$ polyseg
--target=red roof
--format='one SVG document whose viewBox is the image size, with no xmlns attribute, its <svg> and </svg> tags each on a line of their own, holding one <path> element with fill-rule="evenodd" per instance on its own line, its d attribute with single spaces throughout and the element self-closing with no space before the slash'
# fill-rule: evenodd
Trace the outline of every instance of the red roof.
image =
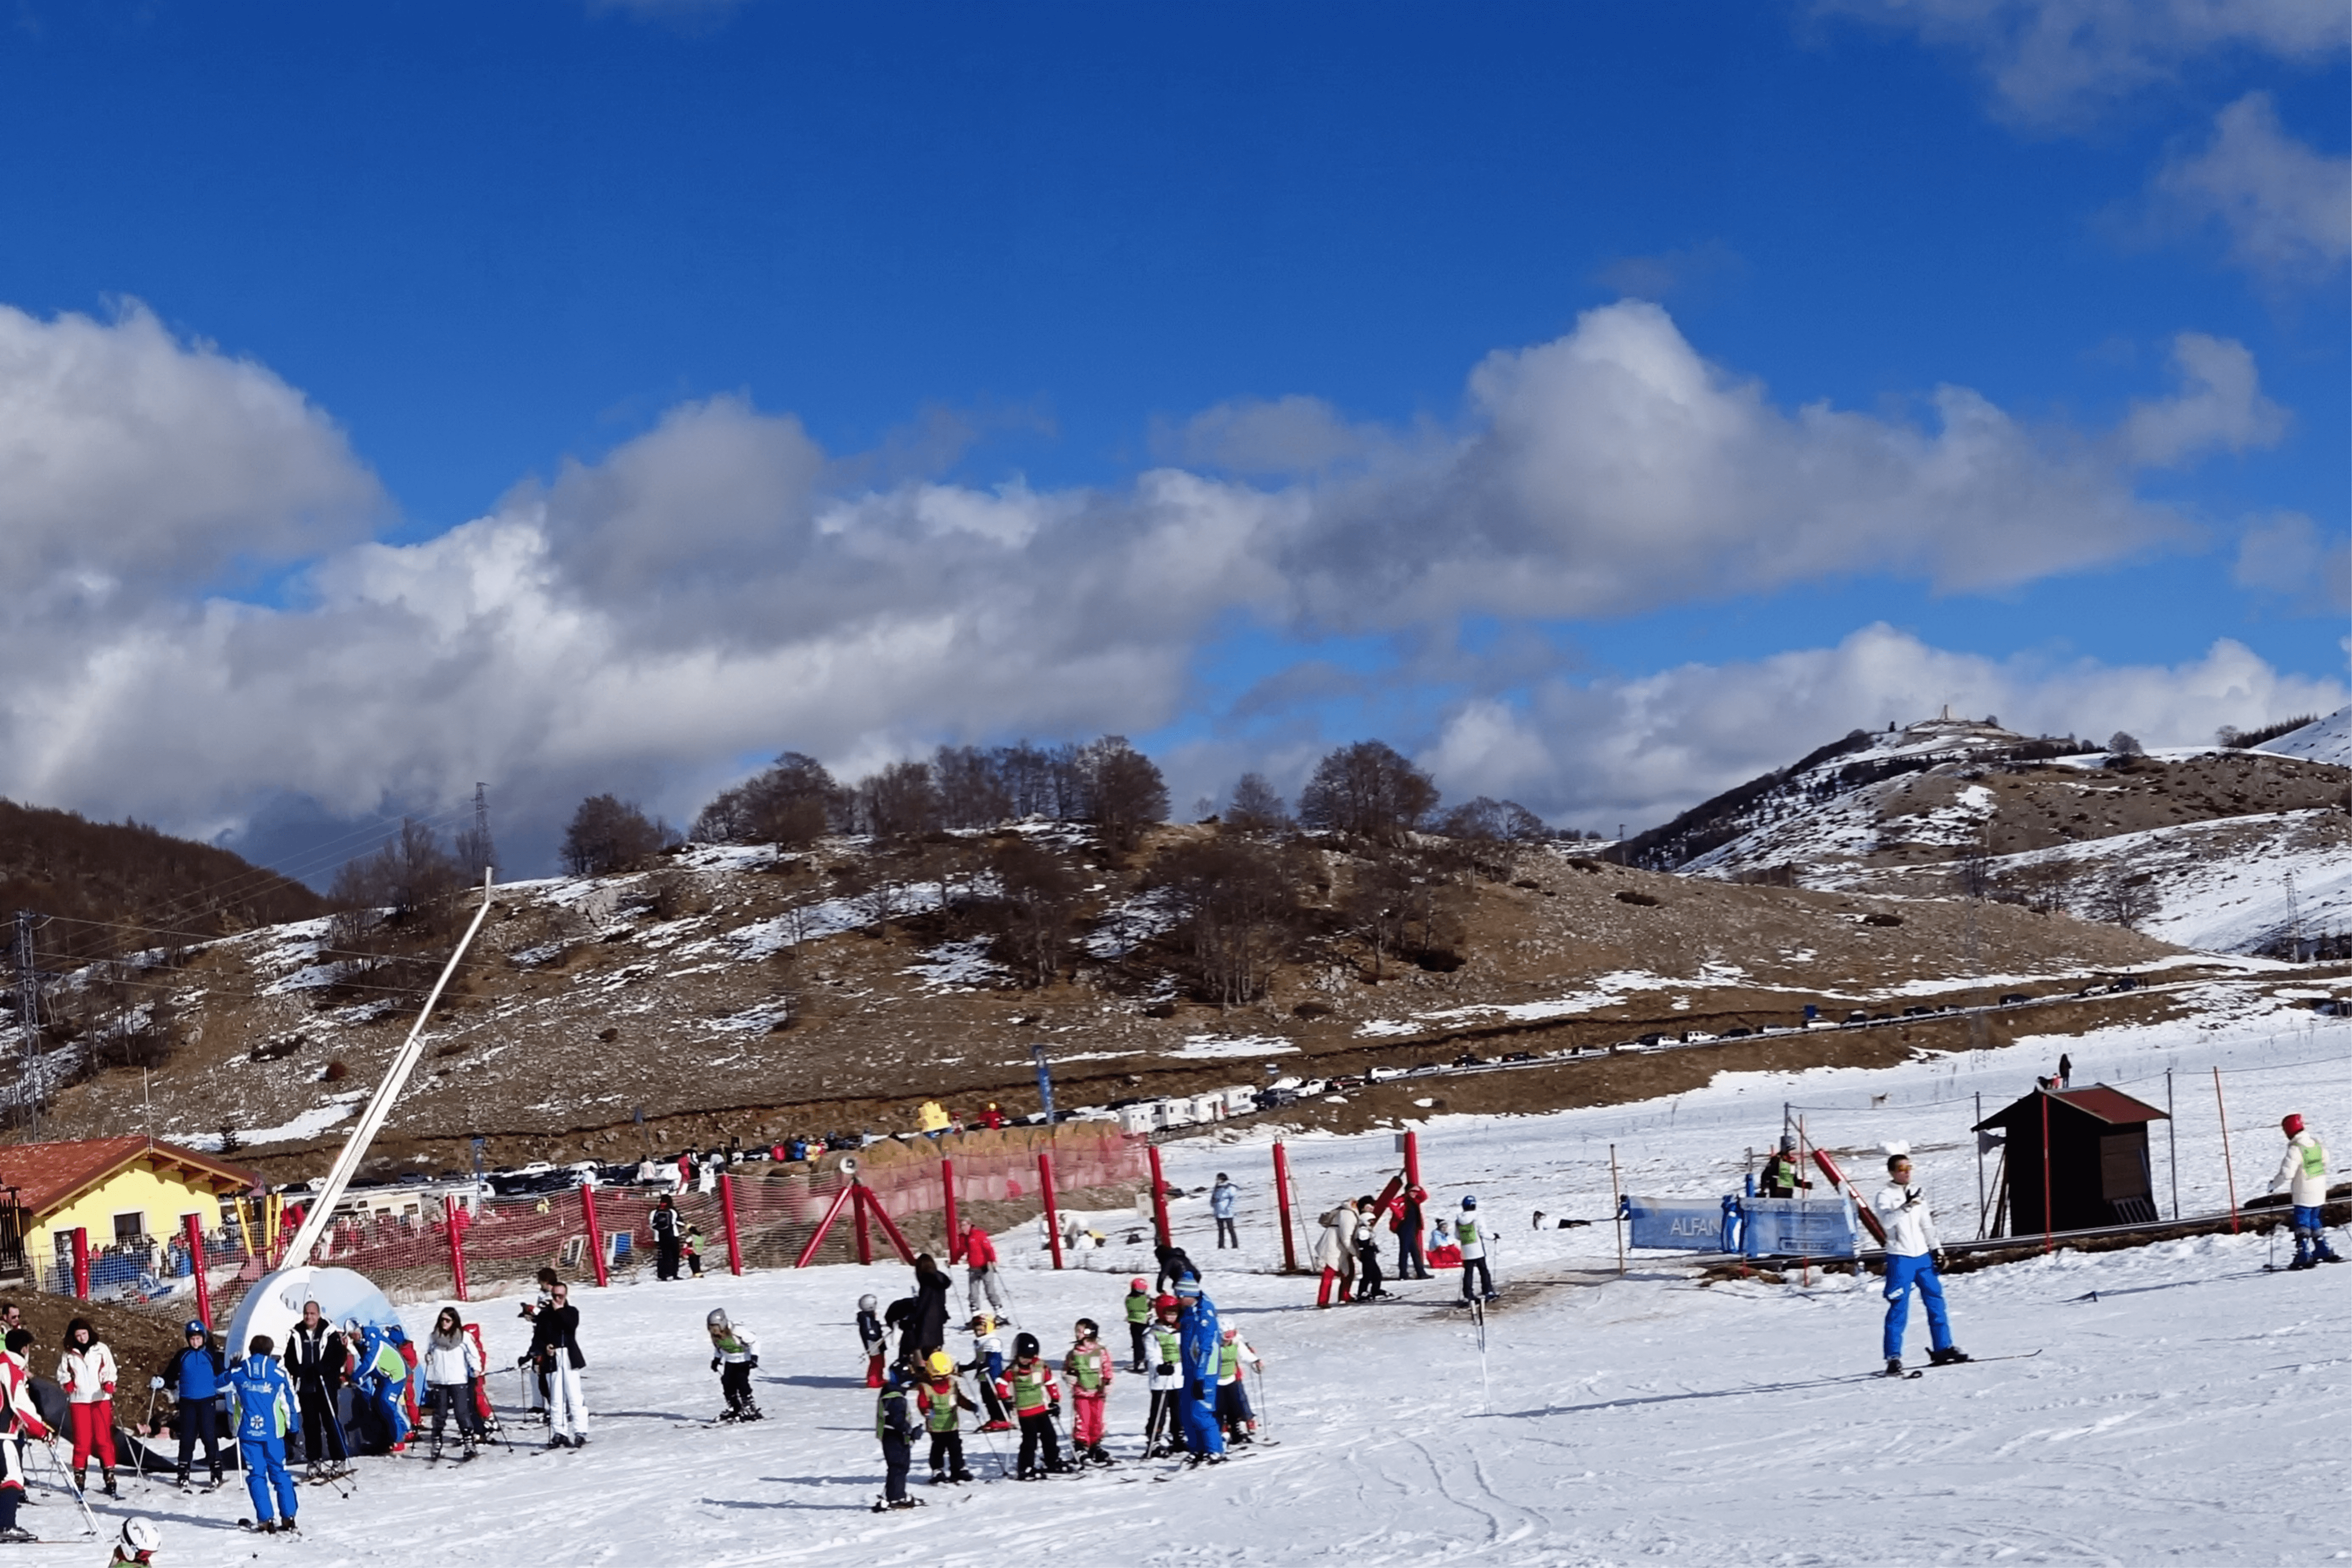
<svg viewBox="0 0 2352 1568">
<path fill-rule="evenodd" d="M 217 1194 L 247 1191 L 257 1182 L 257 1175 L 206 1155 L 144 1136 L 132 1135 L 101 1139 L 0 1145 L 0 1188 L 16 1187 L 18 1205 L 37 1218 L 59 1208 L 134 1164 L 148 1163 L 162 1172 L 176 1174 L 192 1185 L 210 1187 Z"/>
<path fill-rule="evenodd" d="M 2046 1094 L 2049 1098 L 2105 1123 L 2120 1125 L 2143 1124 L 2168 1117 L 2167 1113 L 2103 1083 L 2082 1089 L 2039 1090 L 1987 1118 L 1974 1130 L 2006 1125 L 2020 1113 L 2032 1114 L 2037 1094 Z"/>
</svg>

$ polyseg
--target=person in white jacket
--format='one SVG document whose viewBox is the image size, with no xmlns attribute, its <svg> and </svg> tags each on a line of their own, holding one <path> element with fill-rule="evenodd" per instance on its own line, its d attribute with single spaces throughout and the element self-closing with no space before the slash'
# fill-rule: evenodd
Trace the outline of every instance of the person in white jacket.
<svg viewBox="0 0 2352 1568">
<path fill-rule="evenodd" d="M 424 1346 L 423 1362 L 432 1415 L 433 1458 L 440 1458 L 447 1416 L 455 1410 L 463 1460 L 475 1458 L 477 1443 L 482 1436 L 473 1386 L 485 1371 L 480 1353 L 456 1308 L 443 1308 Z"/>
<path fill-rule="evenodd" d="M 1354 1239 L 1360 1216 L 1354 1206 L 1342 1204 L 1321 1217 L 1324 1228 L 1314 1255 L 1321 1271 L 1318 1301 L 1318 1309 L 1330 1306 L 1335 1284 L 1339 1303 L 1351 1302 L 1357 1262 Z"/>
<path fill-rule="evenodd" d="M 1931 1364 L 1942 1365 L 1972 1359 L 1954 1344 L 1937 1270 L 1941 1249 L 1931 1209 L 1922 1189 L 1913 1184 L 1913 1168 L 1906 1153 L 1896 1152 L 1887 1158 L 1888 1182 L 1874 1198 L 1873 1207 L 1886 1229 L 1885 1297 L 1888 1304 L 1883 1331 L 1886 1376 L 1903 1376 L 1902 1354 L 1912 1291 L 1916 1285 L 1926 1306 L 1929 1322 Z"/>
<path fill-rule="evenodd" d="M 2283 1118 L 2282 1128 L 2288 1141 L 2281 1165 L 2266 1190 L 2274 1193 L 2284 1186 L 2289 1190 L 2296 1256 L 2288 1268 L 2296 1270 L 2312 1269 L 2319 1263 L 2343 1261 L 2329 1244 L 2324 1229 L 2323 1215 L 2328 1184 L 2325 1150 L 2318 1138 L 2305 1128 L 2302 1115 L 2292 1113 Z"/>
<path fill-rule="evenodd" d="M 94 1452 L 101 1467 L 102 1489 L 108 1497 L 120 1497 L 115 1476 L 112 1400 L 118 1378 L 114 1355 L 89 1322 L 77 1316 L 68 1325 L 66 1346 L 58 1365 L 57 1379 L 71 1404 L 73 1446 L 72 1468 L 77 1485 L 87 1490 L 86 1469 Z"/>
</svg>

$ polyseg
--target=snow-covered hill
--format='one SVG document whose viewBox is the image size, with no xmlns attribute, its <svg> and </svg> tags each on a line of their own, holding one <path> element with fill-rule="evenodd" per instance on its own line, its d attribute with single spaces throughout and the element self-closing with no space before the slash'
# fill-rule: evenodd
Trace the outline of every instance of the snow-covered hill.
<svg viewBox="0 0 2352 1568">
<path fill-rule="evenodd" d="M 2352 768 L 2352 705 L 2263 744 L 2254 749 Z"/>
</svg>

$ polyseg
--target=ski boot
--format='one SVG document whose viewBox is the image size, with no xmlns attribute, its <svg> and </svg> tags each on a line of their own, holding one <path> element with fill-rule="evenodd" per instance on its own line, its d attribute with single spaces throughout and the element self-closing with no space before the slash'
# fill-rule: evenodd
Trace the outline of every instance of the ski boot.
<svg viewBox="0 0 2352 1568">
<path fill-rule="evenodd" d="M 2317 1266 L 2316 1260 L 2307 1252 L 2299 1248 L 2296 1256 L 2286 1267 L 2288 1271 L 2300 1271 L 2311 1270 Z"/>
<path fill-rule="evenodd" d="M 967 1483 L 974 1481 L 976 1478 L 969 1469 L 959 1468 L 950 1474 L 949 1480 L 957 1483 Z"/>
<path fill-rule="evenodd" d="M 1931 1350 L 1929 1358 L 1932 1365 L 1945 1365 L 1969 1363 L 1973 1358 L 1955 1345 L 1940 1350 Z"/>
<path fill-rule="evenodd" d="M 738 1419 L 743 1422 L 757 1422 L 764 1417 L 755 1403 L 747 1400 L 739 1413 Z"/>
<path fill-rule="evenodd" d="M 185 1491 L 192 1490 L 189 1468 L 183 1464 L 176 1470 L 176 1484 L 181 1490 Z"/>
<path fill-rule="evenodd" d="M 1084 1457 L 1087 1461 L 1098 1466 L 1110 1467 L 1116 1462 L 1101 1445 L 1097 1443 L 1087 1448 L 1084 1452 Z"/>
<path fill-rule="evenodd" d="M 1900 1357 L 1887 1357 L 1884 1375 L 1890 1378 L 1899 1378 L 1906 1375 Z"/>
<path fill-rule="evenodd" d="M 13 1526 L 4 1531 L 0 1531 L 0 1542 L 14 1543 L 24 1543 L 32 1542 L 37 1540 L 33 1532 L 20 1526 Z"/>
<path fill-rule="evenodd" d="M 103 1494 L 111 1499 L 119 1499 L 121 1495 L 118 1487 L 115 1469 L 111 1467 L 101 1467 L 101 1488 Z"/>
<path fill-rule="evenodd" d="M 212 1469 L 207 1490 L 215 1490 L 219 1489 L 223 1483 L 224 1478 L 223 1471 L 216 1466 Z"/>
</svg>

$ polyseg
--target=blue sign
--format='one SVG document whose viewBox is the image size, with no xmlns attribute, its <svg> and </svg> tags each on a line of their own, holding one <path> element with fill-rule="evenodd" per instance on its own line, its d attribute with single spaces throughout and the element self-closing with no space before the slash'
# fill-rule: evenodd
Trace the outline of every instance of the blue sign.
<svg viewBox="0 0 2352 1568">
<path fill-rule="evenodd" d="M 1627 1196 L 1623 1200 L 1623 1216 L 1631 1221 L 1629 1245 L 1637 1248 L 1667 1249 L 1716 1252 L 1736 1250 L 1736 1239 L 1726 1232 L 1735 1227 L 1733 1213 L 1722 1200 L 1655 1199 Z"/>
<path fill-rule="evenodd" d="M 1852 1204 L 1843 1197 L 1755 1198 L 1745 1201 L 1742 1250 L 1747 1257 L 1804 1256 L 1822 1258 L 1850 1258 L 1856 1254 L 1859 1242 Z"/>
</svg>

